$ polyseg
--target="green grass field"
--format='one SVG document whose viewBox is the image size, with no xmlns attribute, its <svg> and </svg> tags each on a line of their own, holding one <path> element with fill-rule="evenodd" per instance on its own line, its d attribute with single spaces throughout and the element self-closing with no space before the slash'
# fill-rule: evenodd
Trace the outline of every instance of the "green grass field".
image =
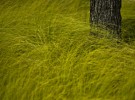
<svg viewBox="0 0 135 100">
<path fill-rule="evenodd" d="M 0 0 L 0 100 L 135 100 L 135 0 L 123 0 L 122 15 L 123 17 L 122 40 L 118 42 L 118 40 L 110 36 L 106 36 L 105 32 L 100 32 L 100 30 L 94 30 L 100 33 L 96 36 L 90 35 L 89 14 L 89 0 Z"/>
</svg>

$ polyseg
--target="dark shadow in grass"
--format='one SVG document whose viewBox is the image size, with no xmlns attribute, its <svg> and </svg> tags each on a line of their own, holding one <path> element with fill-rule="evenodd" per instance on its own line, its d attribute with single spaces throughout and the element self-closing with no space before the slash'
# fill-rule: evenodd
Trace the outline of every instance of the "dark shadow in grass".
<svg viewBox="0 0 135 100">
<path fill-rule="evenodd" d="M 122 23 L 122 37 L 125 42 L 131 42 L 135 40 L 135 19 L 124 19 Z"/>
</svg>

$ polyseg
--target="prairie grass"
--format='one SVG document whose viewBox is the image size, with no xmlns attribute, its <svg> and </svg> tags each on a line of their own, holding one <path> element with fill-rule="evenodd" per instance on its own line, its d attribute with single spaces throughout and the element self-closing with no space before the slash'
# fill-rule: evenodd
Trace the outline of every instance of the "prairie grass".
<svg viewBox="0 0 135 100">
<path fill-rule="evenodd" d="M 108 38 L 107 34 L 103 34 L 107 32 L 100 32 L 98 30 L 94 30 L 100 33 L 96 36 L 90 35 L 89 18 L 89 0 L 20 0 L 1 0 L 0 3 L 0 71 L 0 100 L 134 100 L 135 98 L 135 43 L 134 41 L 135 37 L 134 28 L 129 26 L 134 26 L 133 22 L 135 19 L 134 7 L 135 3 L 134 1 L 128 1 L 124 0 L 123 3 L 124 6 L 122 10 L 123 22 L 123 40 L 119 42 L 117 39 L 112 38 Z M 132 19 L 129 23 L 128 19 Z"/>
</svg>

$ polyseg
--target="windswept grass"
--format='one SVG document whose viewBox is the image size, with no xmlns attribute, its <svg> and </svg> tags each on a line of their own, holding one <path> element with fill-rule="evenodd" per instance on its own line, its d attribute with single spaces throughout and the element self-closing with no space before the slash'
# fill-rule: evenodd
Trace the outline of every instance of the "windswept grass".
<svg viewBox="0 0 135 100">
<path fill-rule="evenodd" d="M 0 3 L 0 59 L 0 100 L 134 100 L 135 98 L 135 44 L 132 37 L 132 41 L 130 41 L 125 32 L 123 36 L 124 40 L 130 42 L 130 45 L 122 41 L 118 43 L 118 41 L 112 38 L 102 37 L 105 35 L 99 36 L 94 36 L 90 35 L 89 20 L 89 1 L 85 0 L 84 1 L 80 0 L 40 0 L 36 1 L 32 0 L 11 0 L 7 1 L 1 0 Z M 123 12 L 123 16 L 126 11 L 124 7 Z M 132 16 L 125 17 L 124 18 L 131 18 Z"/>
</svg>

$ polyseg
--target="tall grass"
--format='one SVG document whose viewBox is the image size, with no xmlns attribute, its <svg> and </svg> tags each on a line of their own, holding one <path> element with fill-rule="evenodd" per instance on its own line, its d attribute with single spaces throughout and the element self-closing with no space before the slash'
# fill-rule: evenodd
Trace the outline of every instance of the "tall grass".
<svg viewBox="0 0 135 100">
<path fill-rule="evenodd" d="M 122 36 L 124 41 L 131 43 L 132 43 L 133 40 L 134 42 L 135 36 L 135 28 L 134 30 L 135 24 L 135 9 L 134 11 L 135 7 L 134 4 L 135 6 L 135 1 L 134 0 L 130 0 L 128 1 L 124 1 L 122 7 L 123 7 L 122 11 L 122 15 L 123 19 L 122 17 L 123 21 L 122 23 L 123 31 L 123 35 Z"/>
<path fill-rule="evenodd" d="M 32 0 L 12 0 L 8 1 L 0 0 L 0 15 L 1 13 L 0 20 L 0 99 L 3 100 L 134 100 L 135 98 L 135 47 L 133 41 L 130 45 L 123 42 L 117 43 L 117 40 L 105 37 L 95 36 L 90 35 L 89 20 L 89 1 L 73 0 L 40 0 L 36 1 Z"/>
</svg>

